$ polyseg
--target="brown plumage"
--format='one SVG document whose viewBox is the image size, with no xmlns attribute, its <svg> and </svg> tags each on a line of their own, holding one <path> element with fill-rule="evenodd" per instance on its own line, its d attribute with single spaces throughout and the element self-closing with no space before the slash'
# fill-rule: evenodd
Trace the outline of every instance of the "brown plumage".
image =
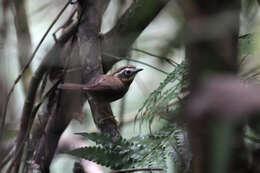
<svg viewBox="0 0 260 173">
<path fill-rule="evenodd" d="M 62 89 L 73 90 L 82 90 L 88 92 L 89 95 L 101 101 L 110 102 L 112 102 L 119 99 L 123 97 L 128 90 L 135 76 L 138 72 L 143 70 L 144 69 L 140 69 L 133 66 L 127 65 L 129 66 L 124 66 L 118 69 L 111 74 L 105 75 L 100 75 L 98 76 L 89 83 L 85 84 L 81 84 L 67 83 L 59 85 L 58 88 Z"/>
</svg>

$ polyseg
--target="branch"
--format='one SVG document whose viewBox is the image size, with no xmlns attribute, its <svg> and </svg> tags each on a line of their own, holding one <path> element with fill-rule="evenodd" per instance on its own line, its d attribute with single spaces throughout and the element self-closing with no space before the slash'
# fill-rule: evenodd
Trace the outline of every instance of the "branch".
<svg viewBox="0 0 260 173">
<path fill-rule="evenodd" d="M 49 172 L 49 166 L 54 156 L 57 146 L 60 137 L 67 126 L 74 117 L 73 114 L 77 111 L 82 111 L 82 99 L 83 93 L 79 92 L 75 92 L 59 90 L 55 96 L 49 99 L 51 103 L 51 111 L 52 115 L 49 119 L 46 127 L 44 135 L 41 137 L 39 145 L 35 151 L 35 155 L 33 159 L 36 164 L 40 166 L 40 170 L 44 172 Z M 78 33 L 77 37 L 73 37 L 71 43 L 68 43 L 64 49 L 69 49 L 70 51 L 73 46 L 72 52 L 66 53 L 62 57 L 67 59 L 64 67 L 66 72 L 64 78 L 64 82 L 82 83 L 81 69 L 85 69 L 86 66 L 83 66 L 85 60 L 81 55 L 87 50 L 87 46 L 81 48 L 82 44 L 92 45 L 92 34 L 89 34 L 88 29 L 86 33 L 80 29 L 88 28 L 91 32 L 97 25 L 93 25 L 93 21 L 95 24 L 96 19 L 101 17 L 105 7 L 109 1 L 92 1 L 85 1 L 83 2 L 79 1 L 79 4 L 83 3 L 87 3 L 87 9 L 84 9 L 79 18 L 79 22 L 73 25 Z M 90 54 L 85 57 L 92 59 L 91 55 L 94 55 L 96 49 L 98 49 L 98 46 L 94 45 L 94 49 L 90 49 Z M 69 69 L 75 67 L 79 67 L 81 66 L 84 68 L 76 68 L 80 70 L 74 70 L 70 71 Z M 99 13 L 96 15 L 95 10 Z M 91 68 L 95 68 L 95 66 L 91 66 Z M 80 5 L 79 9 L 82 9 Z"/>
<path fill-rule="evenodd" d="M 59 40 L 48 53 L 43 60 L 33 76 L 30 82 L 28 93 L 26 97 L 25 102 L 23 109 L 21 121 L 20 130 L 16 140 L 16 148 L 13 161 L 10 167 L 9 171 L 13 170 L 14 171 L 19 169 L 19 165 L 20 161 L 23 151 L 24 143 L 26 140 L 28 136 L 31 129 L 31 126 L 29 126 L 29 122 L 34 120 L 35 117 L 31 115 L 38 87 L 40 83 L 43 76 L 54 63 L 55 65 L 56 58 L 59 57 L 61 49 L 64 44 L 70 37 L 71 32 L 74 32 L 75 28 L 70 28 Z M 22 75 L 22 72 L 17 79 L 15 84 L 17 83 Z M 36 52 L 36 50 L 31 59 L 33 58 Z M 26 64 L 29 66 L 30 63 Z M 14 84 L 12 89 L 14 89 Z"/>
<path fill-rule="evenodd" d="M 34 163 L 40 166 L 40 170 L 43 172 L 49 172 L 49 166 L 52 160 L 56 150 L 57 145 L 61 135 L 68 125 L 72 119 L 75 111 L 81 110 L 82 106 L 81 99 L 81 92 L 73 92 L 56 90 L 51 96 L 48 100 L 48 105 L 47 110 L 51 116 L 49 118 L 43 134 L 40 139 L 39 144 L 36 148 L 35 153 L 33 159 Z M 64 47 L 62 51 L 66 51 L 62 55 L 68 55 L 66 56 L 62 56 L 63 58 L 74 57 L 73 63 L 70 63 L 68 67 L 69 68 L 75 64 L 80 62 L 76 60 L 78 50 L 77 45 L 69 40 Z M 79 71 L 76 71 L 72 73 L 66 73 L 64 77 L 64 82 L 73 82 L 77 83 L 81 81 L 81 79 Z M 72 51 L 70 50 L 73 46 Z M 34 170 L 29 170 L 32 171 Z"/>
<path fill-rule="evenodd" d="M 242 39 L 252 36 L 254 33 L 246 33 L 248 34 L 241 35 L 237 38 Z"/>
<path fill-rule="evenodd" d="M 131 50 L 143 53 L 148 55 L 159 59 L 164 60 L 170 64 L 171 65 L 175 67 L 179 64 L 169 58 L 162 56 L 156 55 L 146 51 L 140 49 L 134 48 L 131 49 Z"/>
<path fill-rule="evenodd" d="M 6 101 L 4 107 L 2 119 L 1 124 L 0 135 L 0 139 L 1 139 L 5 123 L 6 115 L 9 101 L 16 85 L 22 77 L 26 71 L 29 67 L 36 54 L 42 43 L 53 26 L 56 22 L 67 7 L 68 6 L 70 2 L 67 2 L 66 4 L 56 17 L 45 33 L 37 46 L 34 51 L 32 55 L 29 59 L 29 60 L 22 70 L 20 74 L 18 76 L 14 82 L 9 92 L 8 93 Z"/>
<path fill-rule="evenodd" d="M 135 0 L 131 5 L 124 14 L 118 21 L 116 25 L 107 33 L 104 35 L 104 39 L 102 45 L 103 51 L 120 57 L 124 57 L 128 54 L 130 49 L 132 45 L 142 32 L 153 20 L 166 5 L 170 0 Z M 109 70 L 113 64 L 119 60 L 107 56 L 103 56 L 103 64 L 105 72 Z"/>
<path fill-rule="evenodd" d="M 78 29 L 78 33 L 79 41 L 78 40 L 79 48 L 79 53 L 82 64 L 81 63 L 82 69 L 82 75 L 83 83 L 87 83 L 92 80 L 97 76 L 103 73 L 101 61 L 101 41 L 99 35 L 101 23 L 102 16 L 104 11 L 102 6 L 106 1 L 87 0 L 87 2 L 79 1 L 80 6 L 79 10 L 80 10 L 79 14 L 81 14 L 81 19 L 80 24 Z M 115 138 L 119 137 L 120 135 L 117 125 L 114 119 L 109 117 L 113 117 L 112 110 L 109 103 L 102 102 L 92 97 L 87 96 L 88 101 L 90 105 L 91 110 L 94 121 L 97 127 L 103 132 L 111 134 Z"/>
</svg>

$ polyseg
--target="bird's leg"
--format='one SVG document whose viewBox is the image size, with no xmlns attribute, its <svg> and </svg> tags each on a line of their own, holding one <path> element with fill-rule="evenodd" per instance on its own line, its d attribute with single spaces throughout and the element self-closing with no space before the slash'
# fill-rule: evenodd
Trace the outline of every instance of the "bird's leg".
<svg viewBox="0 0 260 173">
<path fill-rule="evenodd" d="M 74 16 L 77 10 L 77 5 L 73 5 L 72 9 L 68 17 L 65 21 L 65 22 L 62 23 L 53 33 L 53 37 L 55 41 L 56 42 L 57 42 L 56 33 L 63 28 L 64 28 L 70 24 L 71 24 L 73 16 Z M 77 2 L 78 1 L 72 0 L 71 0 L 71 4 L 76 4 Z"/>
<path fill-rule="evenodd" d="M 105 120 L 110 120 L 114 122 L 114 123 L 118 125 L 118 121 L 113 117 L 115 116 L 107 116 L 109 117 L 105 117 L 99 120 L 98 123 L 98 124 L 102 124 Z"/>
</svg>

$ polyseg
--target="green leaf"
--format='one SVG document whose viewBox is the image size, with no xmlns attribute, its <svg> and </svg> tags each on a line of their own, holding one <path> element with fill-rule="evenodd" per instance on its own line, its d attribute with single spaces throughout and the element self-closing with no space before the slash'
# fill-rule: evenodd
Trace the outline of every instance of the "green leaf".
<svg viewBox="0 0 260 173">
<path fill-rule="evenodd" d="M 118 139 L 113 139 L 110 134 L 104 133 L 77 133 L 75 134 L 80 135 L 95 142 L 95 143 L 99 145 L 99 144 L 106 148 L 113 150 L 122 150 L 123 148 L 125 149 L 130 145 L 132 145 L 129 142 L 121 137 L 117 138 Z"/>
<path fill-rule="evenodd" d="M 79 135 L 83 136 L 95 142 L 100 146 L 96 147 L 87 147 L 79 148 L 67 153 L 74 156 L 86 159 L 111 168 L 113 169 L 134 168 L 150 167 L 151 168 L 163 168 L 165 173 L 167 172 L 167 157 L 171 156 L 176 163 L 176 167 L 180 169 L 184 169 L 189 168 L 191 157 L 187 144 L 187 142 L 184 137 L 185 131 L 180 128 L 175 124 L 171 124 L 156 132 L 152 134 L 141 136 L 137 136 L 132 138 L 128 140 L 121 138 L 113 142 L 113 138 L 109 135 L 105 134 L 93 133 L 79 133 Z"/>
<path fill-rule="evenodd" d="M 81 148 L 78 148 L 67 153 L 69 154 L 78 157 L 95 162 L 104 166 L 109 167 L 113 169 L 119 169 L 123 168 L 132 163 L 131 159 L 128 159 L 127 155 L 118 152 L 114 152 L 100 147 L 85 147 Z"/>
<path fill-rule="evenodd" d="M 254 50 L 255 52 L 256 44 L 256 39 L 254 35 L 252 34 L 248 34 L 243 36 L 239 39 L 239 49 L 240 55 L 243 59 L 244 56 L 249 56 L 247 55 L 253 54 Z"/>
</svg>

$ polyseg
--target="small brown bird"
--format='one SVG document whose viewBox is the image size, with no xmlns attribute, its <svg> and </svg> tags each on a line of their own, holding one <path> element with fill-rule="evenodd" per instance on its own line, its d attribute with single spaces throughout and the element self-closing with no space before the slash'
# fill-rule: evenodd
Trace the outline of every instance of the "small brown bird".
<svg viewBox="0 0 260 173">
<path fill-rule="evenodd" d="M 84 84 L 65 83 L 58 86 L 58 88 L 62 89 L 73 90 L 81 90 L 85 91 L 91 96 L 101 101 L 108 102 L 112 102 L 119 99 L 123 97 L 128 90 L 137 73 L 143 70 L 144 69 L 133 67 L 135 66 L 127 65 L 129 66 L 124 66 L 118 69 L 114 72 L 111 74 L 105 75 L 100 75 L 95 78 L 90 82 L 84 85 Z"/>
</svg>

